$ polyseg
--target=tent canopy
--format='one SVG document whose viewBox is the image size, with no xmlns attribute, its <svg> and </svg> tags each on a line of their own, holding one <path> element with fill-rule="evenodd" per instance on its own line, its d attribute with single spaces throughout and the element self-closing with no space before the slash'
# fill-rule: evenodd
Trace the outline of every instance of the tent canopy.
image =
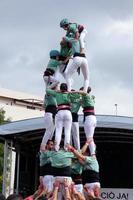
<svg viewBox="0 0 133 200">
<path fill-rule="evenodd" d="M 17 137 L 17 134 L 25 133 L 25 134 L 30 131 L 35 131 L 44 129 L 44 121 L 43 117 L 38 117 L 40 118 L 35 118 L 23 120 L 12 122 L 5 124 L 0 126 L 0 137 L 4 137 L 10 135 L 16 135 Z M 108 115 L 97 115 L 97 127 L 102 128 L 109 128 L 124 129 L 133 130 L 133 117 L 118 116 Z M 81 128 L 83 125 L 83 115 L 80 115 L 79 119 L 80 125 Z"/>
</svg>

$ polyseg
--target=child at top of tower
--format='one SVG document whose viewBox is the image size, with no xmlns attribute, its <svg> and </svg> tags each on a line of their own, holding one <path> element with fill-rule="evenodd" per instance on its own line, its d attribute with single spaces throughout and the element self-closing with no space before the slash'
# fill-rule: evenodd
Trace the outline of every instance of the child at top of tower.
<svg viewBox="0 0 133 200">
<path fill-rule="evenodd" d="M 68 39 L 72 39 L 79 40 L 80 44 L 80 53 L 85 53 L 85 42 L 84 40 L 87 33 L 87 31 L 84 27 L 83 25 L 80 25 L 76 23 L 72 23 L 68 20 L 70 19 L 64 18 L 66 19 L 62 19 L 60 23 L 60 27 L 64 29 L 65 31 L 66 29 L 66 35 L 65 39 L 70 40 Z"/>
</svg>

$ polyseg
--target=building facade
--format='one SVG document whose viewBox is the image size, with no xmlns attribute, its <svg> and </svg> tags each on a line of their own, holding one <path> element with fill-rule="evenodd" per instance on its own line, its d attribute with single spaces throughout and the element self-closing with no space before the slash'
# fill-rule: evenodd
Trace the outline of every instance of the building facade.
<svg viewBox="0 0 133 200">
<path fill-rule="evenodd" d="M 39 117 L 43 116 L 44 112 L 43 107 L 43 98 L 37 96 L 24 93 L 10 90 L 2 88 L 0 88 L 0 108 L 3 108 L 6 112 L 6 118 L 10 118 L 12 122 L 13 121 L 25 119 L 37 117 Z"/>
</svg>

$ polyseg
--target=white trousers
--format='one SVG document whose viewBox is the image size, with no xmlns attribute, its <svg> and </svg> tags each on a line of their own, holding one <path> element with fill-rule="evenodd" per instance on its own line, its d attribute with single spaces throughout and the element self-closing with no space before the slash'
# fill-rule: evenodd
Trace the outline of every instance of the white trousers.
<svg viewBox="0 0 133 200">
<path fill-rule="evenodd" d="M 48 190 L 48 192 L 54 191 L 53 190 L 54 177 L 51 175 L 45 175 L 43 178 L 43 184 Z"/>
<path fill-rule="evenodd" d="M 65 195 L 64 186 L 64 180 L 67 179 L 68 186 L 70 186 L 72 182 L 72 178 L 70 177 L 61 176 L 57 176 L 56 178 L 55 176 L 55 182 L 57 179 L 60 183 L 60 188 L 58 192 L 58 200 L 62 200 L 64 195 Z"/>
<path fill-rule="evenodd" d="M 79 122 L 72 122 L 71 135 L 74 143 L 74 147 L 78 150 L 80 150 L 80 143 L 79 130 Z"/>
<path fill-rule="evenodd" d="M 61 138 L 63 129 L 64 126 L 64 133 L 65 137 L 64 142 L 64 146 L 65 148 L 66 144 L 70 144 L 71 129 L 72 123 L 72 116 L 70 111 L 68 110 L 62 110 L 58 111 L 58 112 L 55 117 L 55 129 L 56 127 L 55 136 L 55 150 L 58 151 L 60 147 Z"/>
<path fill-rule="evenodd" d="M 42 145 L 46 146 L 44 145 L 46 145 L 48 140 L 51 139 L 52 139 L 54 133 L 55 127 L 53 118 L 52 113 L 46 112 L 44 116 L 44 126 L 46 130 L 43 137 L 41 144 Z"/>
<path fill-rule="evenodd" d="M 57 70 L 54 75 L 50 76 L 43 76 L 43 77 L 45 84 L 46 88 L 49 84 L 49 88 L 51 88 L 56 87 L 59 83 L 60 82 L 59 79 L 59 71 Z"/>
<path fill-rule="evenodd" d="M 101 186 L 100 187 L 100 182 L 95 182 L 93 183 L 85 183 L 87 184 L 83 185 L 89 189 L 94 189 L 96 187 L 100 188 Z"/>
<path fill-rule="evenodd" d="M 91 139 L 93 140 L 89 143 L 89 147 L 91 155 L 94 154 L 95 154 L 96 147 L 93 139 L 94 133 L 96 127 L 97 119 L 96 121 L 96 116 L 94 115 L 90 115 L 85 117 L 84 128 L 85 133 L 87 140 Z"/>
<path fill-rule="evenodd" d="M 87 30 L 85 29 L 84 28 L 80 35 L 79 42 L 80 40 L 80 47 L 84 49 L 85 47 L 85 37 L 87 33 Z"/>
<path fill-rule="evenodd" d="M 81 57 L 77 56 L 73 58 L 72 62 L 69 62 L 67 67 L 64 73 L 64 77 L 65 77 L 68 88 L 68 91 L 71 91 L 72 87 L 72 77 L 73 75 L 77 70 L 79 68 L 81 69 L 84 79 L 84 83 L 83 88 L 84 86 L 84 91 L 86 91 L 86 93 L 89 85 L 89 71 L 88 62 L 86 58 L 85 57 Z"/>
<path fill-rule="evenodd" d="M 83 194 L 83 184 L 75 184 L 75 186 L 74 186 L 78 192 L 81 192 L 79 193 Z"/>
<path fill-rule="evenodd" d="M 92 183 L 87 183 L 83 186 L 88 190 L 86 192 L 84 189 L 84 194 L 86 198 L 87 200 L 88 198 L 87 199 L 88 195 L 95 196 L 95 197 L 99 197 L 100 195 L 100 187 L 101 187 L 99 182 L 96 182 Z"/>
</svg>

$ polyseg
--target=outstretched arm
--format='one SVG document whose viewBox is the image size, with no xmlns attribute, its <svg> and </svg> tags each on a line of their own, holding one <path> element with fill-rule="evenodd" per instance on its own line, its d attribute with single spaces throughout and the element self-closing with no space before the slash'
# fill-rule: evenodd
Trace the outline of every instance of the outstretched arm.
<svg viewBox="0 0 133 200">
<path fill-rule="evenodd" d="M 65 200 L 71 200 L 71 196 L 69 188 L 69 185 L 67 179 L 64 179 L 64 185 L 65 193 L 65 197 L 64 195 Z"/>
<path fill-rule="evenodd" d="M 87 93 L 82 90 L 78 90 L 80 91 L 72 91 L 69 93 L 77 93 L 82 95 L 86 95 Z"/>
<path fill-rule="evenodd" d="M 88 145 L 88 143 L 86 142 L 81 149 L 81 152 L 82 154 L 86 152 Z"/>
<path fill-rule="evenodd" d="M 84 195 L 77 191 L 75 187 L 74 186 L 73 184 L 72 186 L 72 196 L 74 199 L 85 200 L 85 199 Z"/>
<path fill-rule="evenodd" d="M 72 152 L 75 156 L 76 157 L 77 157 L 79 161 L 83 161 L 84 162 L 86 158 L 85 156 L 84 156 L 78 151 L 73 147 L 72 146 L 68 144 L 67 146 L 68 150 Z"/>
<path fill-rule="evenodd" d="M 55 181 L 54 186 L 53 193 L 52 197 L 47 200 L 58 200 L 58 192 L 60 184 L 60 182 L 59 181 Z"/>
</svg>

